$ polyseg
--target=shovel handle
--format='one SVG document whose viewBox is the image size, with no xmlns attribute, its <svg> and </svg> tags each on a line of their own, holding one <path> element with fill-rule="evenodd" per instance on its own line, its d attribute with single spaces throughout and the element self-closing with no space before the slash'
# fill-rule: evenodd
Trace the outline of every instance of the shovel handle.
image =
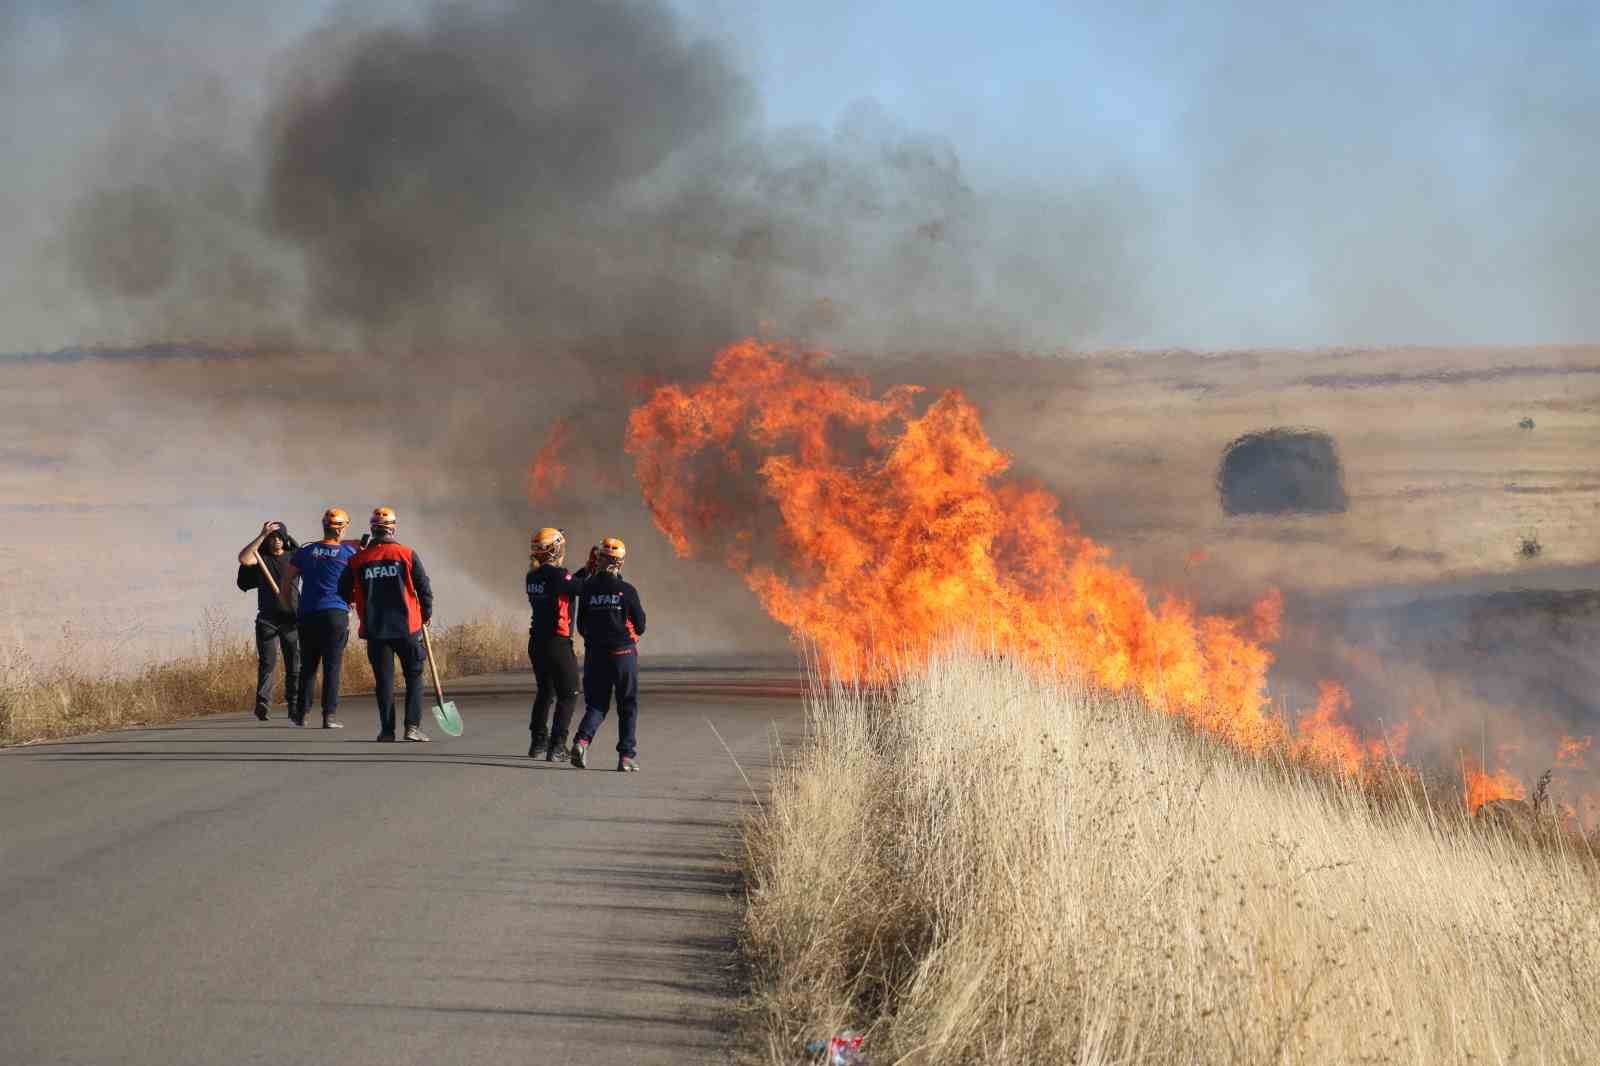
<svg viewBox="0 0 1600 1066">
<path fill-rule="evenodd" d="M 430 628 L 425 623 L 422 629 L 426 653 L 433 680 L 437 702 L 442 706 L 445 701 L 431 643 Z"/>
<path fill-rule="evenodd" d="M 256 555 L 257 565 L 261 571 L 261 575 L 274 595 L 281 600 L 282 596 L 280 589 L 261 555 L 257 552 Z"/>
<path fill-rule="evenodd" d="M 257 566 L 268 587 L 281 604 L 284 604 L 283 595 L 269 568 L 265 564 L 264 559 L 258 551 L 255 556 Z"/>
</svg>

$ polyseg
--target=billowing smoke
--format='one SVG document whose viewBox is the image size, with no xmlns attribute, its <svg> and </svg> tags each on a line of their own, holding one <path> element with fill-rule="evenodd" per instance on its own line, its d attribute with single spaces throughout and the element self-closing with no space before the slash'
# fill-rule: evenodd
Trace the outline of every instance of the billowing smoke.
<svg viewBox="0 0 1600 1066">
<path fill-rule="evenodd" d="M 11 238 L 0 256 L 0 350 L 48 350 L 79 342 L 138 344 L 157 336 L 331 343 L 601 338 L 609 355 L 677 336 L 692 346 L 761 324 L 842 350 L 1135 345 L 1223 346 L 1554 341 L 1589 337 L 1600 327 L 1593 254 L 1600 218 L 1588 189 L 1598 159 L 1589 130 L 1600 107 L 1590 69 L 1595 14 L 1575 5 L 1352 4 L 1337 17 L 1288 5 L 1080 5 L 972 26 L 973 48 L 1067 29 L 1060 67 L 988 136 L 966 135 L 988 154 L 963 160 L 940 138 L 910 133 L 870 101 L 824 126 L 770 129 L 742 55 L 704 41 L 664 3 L 498 2 L 258 6 L 230 0 L 202 8 L 150 0 L 142 4 L 6 5 L 0 35 L 7 100 L 0 131 L 13 146 L 0 218 Z M 949 115 L 972 88 L 952 76 L 931 105 L 934 126 L 973 124 Z M 750 24 L 786 16 L 732 7 Z M 837 41 L 842 63 L 866 46 Z M 901 28 L 911 50 L 923 27 Z"/>
<path fill-rule="evenodd" d="M 709 301 L 694 291 L 693 270 L 685 270 L 676 302 L 650 290 L 652 279 L 674 279 L 673 251 L 689 258 L 702 235 L 676 224 L 650 196 L 670 157 L 685 151 L 714 150 L 731 136 L 754 102 L 751 88 L 718 50 L 686 42 L 666 10 L 625 4 L 534 2 L 499 10 L 441 7 L 416 28 L 375 30 L 311 44 L 297 56 L 295 75 L 271 112 L 265 219 L 272 232 L 304 250 L 314 316 L 354 322 L 371 338 L 471 346 L 542 341 L 581 342 L 639 318 L 668 336 L 697 331 L 684 317 Z"/>
<path fill-rule="evenodd" d="M 753 86 L 727 48 L 696 39 L 671 9 L 655 2 L 522 0 L 514 3 L 446 4 L 377 20 L 356 6 L 295 30 L 227 6 L 195 18 L 144 4 L 144 17 L 90 12 L 18 20 L 11 44 L 21 63 L 12 141 L 37 147 L 13 178 L 18 242 L 3 267 L 19 281 L 0 350 L 50 349 L 76 343 L 141 344 L 154 337 L 359 349 L 528 349 L 645 371 L 762 327 L 851 350 L 965 349 L 1079 341 L 1112 331 L 1139 293 L 1127 191 L 1089 180 L 1047 195 L 1017 187 L 979 192 L 950 144 L 906 131 L 873 102 L 857 104 L 831 129 L 768 130 Z M 51 122 L 65 96 L 75 121 Z"/>
</svg>

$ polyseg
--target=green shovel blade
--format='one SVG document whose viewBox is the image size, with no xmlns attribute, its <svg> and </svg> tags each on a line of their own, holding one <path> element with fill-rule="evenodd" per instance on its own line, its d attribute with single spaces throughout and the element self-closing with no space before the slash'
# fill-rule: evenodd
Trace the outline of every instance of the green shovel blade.
<svg viewBox="0 0 1600 1066">
<path fill-rule="evenodd" d="M 444 733 L 453 736 L 459 736 L 463 734 L 464 726 L 454 701 L 450 701 L 440 704 L 435 704 L 433 708 L 434 716 L 439 727 Z"/>
</svg>

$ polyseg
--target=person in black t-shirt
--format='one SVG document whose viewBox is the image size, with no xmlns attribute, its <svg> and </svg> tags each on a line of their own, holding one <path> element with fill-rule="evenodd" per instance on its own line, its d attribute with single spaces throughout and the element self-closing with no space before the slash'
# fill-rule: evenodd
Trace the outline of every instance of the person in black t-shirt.
<svg viewBox="0 0 1600 1066">
<path fill-rule="evenodd" d="M 530 738 L 529 757 L 536 758 L 542 753 L 545 761 L 565 761 L 567 736 L 580 692 L 579 670 L 572 639 L 576 630 L 577 600 L 588 572 L 587 568 L 571 574 L 564 568 L 566 539 L 563 530 L 547 526 L 533 533 L 530 544 L 530 567 L 525 580 L 531 611 L 528 652 L 538 685 L 530 714 Z"/>
<path fill-rule="evenodd" d="M 285 697 L 291 716 L 296 708 L 301 674 L 299 638 L 296 621 L 299 593 L 297 579 L 287 571 L 289 555 L 298 546 L 282 522 L 270 521 L 263 525 L 261 533 L 240 551 L 237 585 L 241 591 L 257 590 L 258 609 L 254 625 L 259 662 L 254 714 L 260 721 L 267 721 L 279 649 L 283 656 Z"/>
</svg>

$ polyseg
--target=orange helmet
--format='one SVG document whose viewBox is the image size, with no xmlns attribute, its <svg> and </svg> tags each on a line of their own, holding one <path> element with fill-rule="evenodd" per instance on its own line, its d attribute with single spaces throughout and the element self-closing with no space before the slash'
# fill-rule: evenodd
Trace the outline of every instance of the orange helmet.
<svg viewBox="0 0 1600 1066">
<path fill-rule="evenodd" d="M 382 530 L 393 533 L 397 526 L 397 517 L 395 512 L 392 508 L 385 506 L 378 506 L 372 513 L 369 526 L 374 530 Z"/>
<path fill-rule="evenodd" d="M 347 512 L 339 507 L 330 507 L 322 514 L 322 524 L 325 529 L 342 530 L 350 524 L 350 518 Z"/>
<path fill-rule="evenodd" d="M 621 539 L 613 537 L 603 539 L 596 547 L 595 554 L 599 556 L 602 562 L 609 560 L 619 565 L 624 561 L 626 554 L 626 548 L 624 543 Z"/>
<path fill-rule="evenodd" d="M 565 546 L 565 539 L 563 531 L 554 527 L 542 527 L 531 536 L 530 549 L 532 557 L 544 561 L 550 561 L 560 556 Z"/>
</svg>

